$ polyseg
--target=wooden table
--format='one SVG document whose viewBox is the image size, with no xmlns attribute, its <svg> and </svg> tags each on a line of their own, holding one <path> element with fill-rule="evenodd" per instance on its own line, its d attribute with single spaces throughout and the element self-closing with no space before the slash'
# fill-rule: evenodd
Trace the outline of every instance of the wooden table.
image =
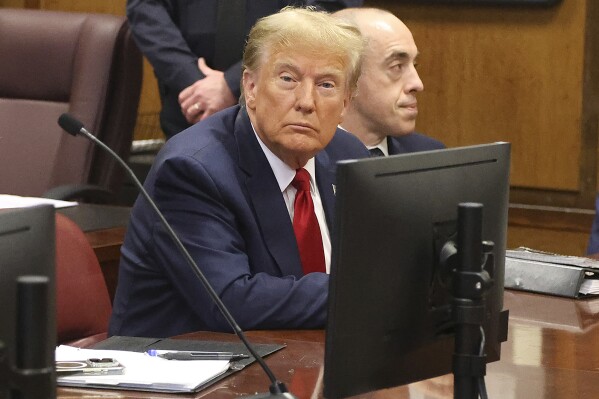
<svg viewBox="0 0 599 399">
<path fill-rule="evenodd" d="M 503 344 L 501 360 L 488 365 L 486 381 L 489 397 L 493 399 L 569 398 L 588 399 L 599 397 L 599 299 L 589 300 L 577 300 L 517 292 L 508 290 L 505 294 L 505 308 L 510 309 L 509 341 Z M 277 377 L 288 385 L 292 392 L 300 398 L 322 398 L 322 379 L 324 348 L 324 331 L 256 331 L 247 333 L 252 341 L 287 343 L 286 348 L 266 358 L 267 362 Z M 117 398 L 122 399 L 163 398 L 231 398 L 266 391 L 270 382 L 256 363 L 245 369 L 194 395 L 166 395 L 138 392 L 87 390 L 59 388 L 58 398 Z M 453 379 L 452 374 L 396 388 L 379 391 L 359 397 L 388 398 L 436 399 L 453 397 Z M 235 335 L 215 333 L 190 333 L 183 338 L 236 340 Z"/>
</svg>

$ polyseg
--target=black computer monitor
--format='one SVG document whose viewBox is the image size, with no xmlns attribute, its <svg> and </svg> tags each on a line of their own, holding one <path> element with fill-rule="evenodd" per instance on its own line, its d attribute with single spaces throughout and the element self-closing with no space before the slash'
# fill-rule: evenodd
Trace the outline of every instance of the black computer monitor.
<svg viewBox="0 0 599 399">
<path fill-rule="evenodd" d="M 448 242 L 456 239 L 458 203 L 473 202 L 482 204 L 482 239 L 493 241 L 494 284 L 486 296 L 485 334 L 487 361 L 499 360 L 501 341 L 505 340 L 507 332 L 507 312 L 503 312 L 503 286 L 509 186 L 510 145 L 506 143 L 491 144 L 385 157 L 339 162 L 337 172 L 336 205 L 325 356 L 324 393 L 328 399 L 334 399 L 396 386 L 451 373 L 454 348 L 454 331 L 452 321 L 451 272 L 439 261 L 441 249 Z"/>
<path fill-rule="evenodd" d="M 55 210 L 50 204 L 41 206 L 19 209 L 0 210 L 0 395 L 0 399 L 55 398 L 56 394 L 54 370 L 54 352 L 56 344 L 55 303 Z"/>
</svg>

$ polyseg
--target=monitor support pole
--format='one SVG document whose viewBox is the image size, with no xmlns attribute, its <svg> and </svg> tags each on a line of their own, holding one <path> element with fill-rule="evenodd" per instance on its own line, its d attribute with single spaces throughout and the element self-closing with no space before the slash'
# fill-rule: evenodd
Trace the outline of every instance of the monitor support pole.
<svg viewBox="0 0 599 399">
<path fill-rule="evenodd" d="M 9 392 L 8 397 L 22 399 L 56 399 L 54 363 L 54 356 L 48 357 L 48 345 L 53 352 L 55 343 L 48 341 L 46 336 L 49 307 L 48 306 L 48 298 L 49 282 L 46 276 L 22 276 L 17 278 L 17 298 L 16 302 L 17 314 L 16 346 L 13 350 L 12 356 L 4 342 L 0 340 L 0 397 L 5 392 Z"/>
<path fill-rule="evenodd" d="M 454 399 L 477 399 L 484 388 L 484 377 L 486 373 L 486 356 L 484 352 L 484 333 L 482 329 L 485 318 L 485 294 L 492 286 L 493 282 L 488 272 L 493 266 L 493 257 L 489 256 L 493 248 L 493 242 L 482 242 L 482 217 L 483 205 L 478 203 L 460 203 L 458 207 L 457 248 L 457 263 L 453 278 L 453 316 L 455 324 L 455 346 L 453 360 L 454 388 Z"/>
</svg>

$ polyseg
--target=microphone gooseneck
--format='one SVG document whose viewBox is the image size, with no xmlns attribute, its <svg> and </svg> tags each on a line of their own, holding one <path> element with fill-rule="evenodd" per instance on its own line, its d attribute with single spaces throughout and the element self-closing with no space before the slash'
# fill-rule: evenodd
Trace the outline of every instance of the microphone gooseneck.
<svg viewBox="0 0 599 399">
<path fill-rule="evenodd" d="M 84 136 L 110 154 L 125 170 L 140 192 L 150 205 L 160 220 L 172 240 L 194 273 L 198 278 L 228 323 L 251 354 L 260 365 L 272 383 L 269 389 L 271 395 L 267 394 L 263 397 L 272 397 L 272 395 L 279 395 L 286 398 L 295 398 L 288 391 L 284 383 L 277 380 L 274 374 L 266 364 L 261 356 L 255 350 L 247 339 L 243 331 L 228 310 L 205 276 L 182 243 L 155 203 L 131 169 L 122 158 L 109 147 L 84 128 L 82 123 L 67 113 L 63 113 L 58 119 L 58 123 L 65 131 L 74 136 L 79 134 Z M 258 396 L 251 396 L 254 398 Z"/>
</svg>

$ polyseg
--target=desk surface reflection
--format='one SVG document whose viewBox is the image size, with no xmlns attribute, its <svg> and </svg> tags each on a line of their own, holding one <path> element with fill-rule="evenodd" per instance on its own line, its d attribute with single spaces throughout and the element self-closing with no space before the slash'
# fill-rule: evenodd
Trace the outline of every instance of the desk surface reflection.
<svg viewBox="0 0 599 399">
<path fill-rule="evenodd" d="M 540 398 L 567 398 L 587 399 L 599 397 L 599 299 L 576 300 L 505 290 L 505 308 L 510 310 L 509 338 L 503 345 L 501 361 L 488 364 L 486 381 L 489 397 L 493 399 Z M 267 362 L 279 379 L 285 382 L 293 393 L 300 399 L 321 398 L 324 349 L 324 331 L 253 331 L 247 333 L 251 340 L 257 342 L 278 342 L 288 344 L 286 348 L 266 358 Z M 267 391 L 269 383 L 267 378 L 257 364 L 253 365 L 196 394 L 190 395 L 175 395 L 179 398 L 232 398 Z M 425 399 L 449 399 L 453 397 L 453 377 L 448 375 L 396 388 L 379 391 L 359 396 L 364 398 Z M 88 390 L 59 388 L 58 398 L 117 398 L 121 399 L 172 398 L 174 395 L 106 390 Z M 185 334 L 182 338 L 237 340 L 232 334 L 206 333 Z"/>
</svg>

